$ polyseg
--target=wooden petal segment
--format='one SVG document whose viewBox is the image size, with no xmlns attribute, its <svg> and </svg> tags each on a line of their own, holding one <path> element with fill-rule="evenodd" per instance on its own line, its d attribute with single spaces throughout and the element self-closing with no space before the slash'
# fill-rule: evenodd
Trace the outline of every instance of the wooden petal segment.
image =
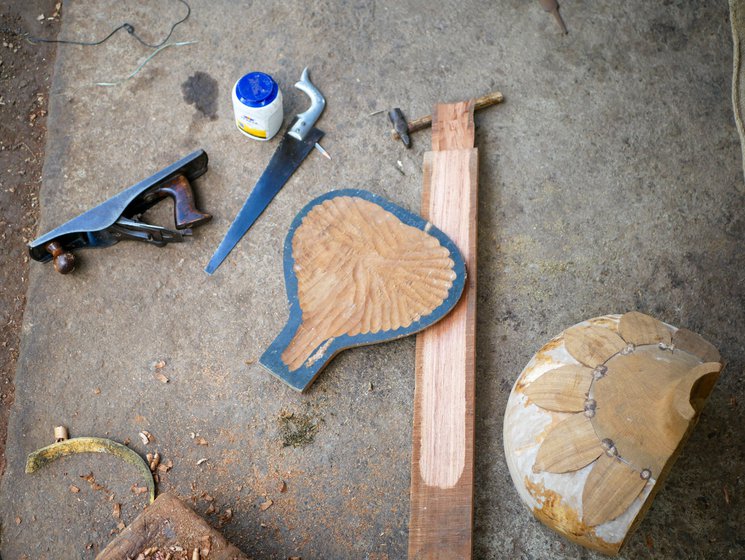
<svg viewBox="0 0 745 560">
<path fill-rule="evenodd" d="M 671 334 L 669 329 L 660 321 L 647 315 L 637 312 L 630 312 L 625 314 L 621 317 L 618 329 L 621 336 L 626 342 L 636 345 L 655 344 L 662 342 L 668 345 L 671 343 Z"/>
<path fill-rule="evenodd" d="M 588 465 L 603 453 L 599 440 L 588 418 L 581 414 L 574 414 L 556 425 L 547 435 L 539 449 L 533 471 L 540 472 L 564 473 L 578 470 Z"/>
<path fill-rule="evenodd" d="M 626 342 L 616 333 L 606 328 L 591 325 L 589 326 L 575 326 L 565 331 L 564 336 L 565 347 L 570 354 L 580 362 L 592 368 L 602 364 L 615 354 L 619 352 L 627 346 Z"/>
<path fill-rule="evenodd" d="M 644 488 L 648 481 L 641 478 L 640 473 L 614 457 L 610 457 L 603 453 L 592 468 L 583 490 L 583 522 L 591 527 L 603 524 L 616 518 L 628 509 Z"/>
<path fill-rule="evenodd" d="M 720 362 L 721 358 L 718 349 L 699 335 L 685 328 L 681 328 L 674 333 L 672 340 L 675 347 L 695 355 L 700 358 L 703 362 Z"/>
<path fill-rule="evenodd" d="M 571 364 L 563 366 L 545 373 L 525 388 L 525 393 L 530 400 L 539 407 L 549 410 L 563 412 L 582 412 L 592 381 L 592 370 L 584 366 Z"/>
</svg>

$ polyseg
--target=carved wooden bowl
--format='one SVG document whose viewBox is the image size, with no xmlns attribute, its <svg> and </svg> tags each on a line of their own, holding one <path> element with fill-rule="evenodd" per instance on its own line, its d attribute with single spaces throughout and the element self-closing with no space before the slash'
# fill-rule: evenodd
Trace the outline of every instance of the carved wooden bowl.
<svg viewBox="0 0 745 560">
<path fill-rule="evenodd" d="M 642 313 L 634 312 L 591 319 L 567 329 L 540 349 L 520 374 L 509 398 L 504 423 L 504 444 L 509 469 L 519 495 L 539 520 L 571 540 L 607 554 L 616 554 L 642 518 L 696 422 L 700 412 L 723 366 L 718 351 L 700 336 L 685 329 L 676 329 Z"/>
<path fill-rule="evenodd" d="M 343 190 L 328 193 L 311 202 L 295 219 L 285 242 L 285 279 L 290 307 L 290 317 L 287 325 L 259 360 L 261 364 L 296 390 L 304 391 L 333 356 L 342 349 L 399 338 L 419 331 L 439 320 L 454 307 L 462 293 L 466 276 L 463 258 L 453 242 L 441 231 L 420 217 L 374 194 L 359 190 Z"/>
</svg>

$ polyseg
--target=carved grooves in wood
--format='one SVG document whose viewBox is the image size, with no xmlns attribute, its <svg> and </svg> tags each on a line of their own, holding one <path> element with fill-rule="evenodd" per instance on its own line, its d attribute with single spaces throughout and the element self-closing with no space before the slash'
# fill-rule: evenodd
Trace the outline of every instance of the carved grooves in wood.
<svg viewBox="0 0 745 560">
<path fill-rule="evenodd" d="M 302 312 L 302 323 L 281 358 L 291 371 L 299 369 L 322 343 L 338 336 L 374 333 L 406 327 L 432 312 L 444 302 L 456 276 L 449 252 L 436 238 L 414 227 L 404 224 L 394 215 L 376 204 L 360 198 L 343 196 L 327 200 L 309 212 L 295 232 L 292 242 L 294 269 L 298 284 L 298 302 Z"/>
</svg>

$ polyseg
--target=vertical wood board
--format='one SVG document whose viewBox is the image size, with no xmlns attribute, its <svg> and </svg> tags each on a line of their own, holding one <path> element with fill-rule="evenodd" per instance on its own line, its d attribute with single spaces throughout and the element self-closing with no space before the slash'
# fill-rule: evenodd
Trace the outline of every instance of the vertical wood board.
<svg viewBox="0 0 745 560">
<path fill-rule="evenodd" d="M 471 559 L 473 503 L 475 335 L 477 188 L 477 149 L 473 148 L 474 136 L 472 102 L 438 106 L 433 113 L 433 151 L 425 153 L 422 215 L 452 239 L 464 257 L 468 275 L 463 295 L 453 311 L 437 324 L 417 336 L 412 463 L 411 508 L 409 532 L 409 559 Z"/>
</svg>

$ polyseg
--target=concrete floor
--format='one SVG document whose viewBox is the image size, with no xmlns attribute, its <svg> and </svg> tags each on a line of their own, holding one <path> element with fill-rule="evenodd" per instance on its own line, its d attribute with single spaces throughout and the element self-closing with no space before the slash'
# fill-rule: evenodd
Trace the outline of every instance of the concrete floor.
<svg viewBox="0 0 745 560">
<path fill-rule="evenodd" d="M 0 504 L 3 558 L 90 558 L 109 541 L 116 524 L 107 495 L 122 503 L 124 523 L 132 522 L 144 501 L 129 490 L 137 475 L 104 456 L 69 457 L 33 476 L 22 473 L 27 452 L 51 442 L 52 426 L 65 423 L 73 436 L 96 435 L 126 440 L 140 453 L 157 449 L 175 464 L 160 485 L 194 501 L 198 511 L 232 508 L 234 518 L 221 529 L 228 539 L 254 558 L 401 559 L 406 552 L 414 353 L 414 338 L 343 353 L 332 362 L 307 395 L 296 395 L 261 369 L 256 360 L 285 323 L 287 312 L 282 276 L 281 243 L 293 216 L 312 198 L 334 188 L 366 188 L 414 211 L 420 206 L 422 157 L 429 145 L 429 133 L 418 133 L 409 152 L 390 140 L 386 117 L 369 113 L 399 105 L 412 118 L 428 112 L 432 102 L 458 100 L 500 89 L 508 101 L 476 115 L 480 193 L 475 558 L 597 558 L 548 531 L 523 508 L 509 478 L 501 441 L 503 411 L 512 383 L 532 354 L 553 335 L 584 318 L 636 309 L 699 332 L 719 346 L 728 365 L 690 442 L 622 558 L 742 558 L 745 554 L 743 495 L 745 375 L 745 317 L 743 176 L 730 103 L 731 44 L 726 2 L 565 2 L 562 10 L 571 33 L 564 37 L 536 1 L 322 1 L 307 4 L 191 0 L 192 16 L 173 37 L 199 43 L 163 51 L 134 79 L 114 89 L 88 85 L 127 75 L 149 53 L 124 33 L 97 48 L 59 47 L 52 91 L 40 230 L 46 231 L 199 147 L 210 154 L 210 171 L 195 184 L 202 207 L 216 216 L 186 243 L 160 249 L 128 241 L 103 251 L 80 252 L 81 270 L 64 278 L 40 263 L 32 267 Z M 277 145 L 244 139 L 233 127 L 229 88 L 248 69 L 272 73 L 284 91 L 286 119 L 306 107 L 306 98 L 292 87 L 306 64 L 328 103 L 320 122 L 332 163 L 313 153 L 215 276 L 207 277 L 202 270 Z M 175 2 L 81 1 L 66 6 L 60 37 L 100 37 L 120 21 L 131 21 L 146 38 L 157 41 L 182 10 Z M 184 99 L 181 86 L 200 71 L 216 82 L 216 95 L 191 106 Z M 314 440 L 299 447 L 282 447 L 289 416 L 316 426 Z M 94 490 L 78 476 L 91 472 L 110 492 Z M 163 385 L 152 374 L 158 359 L 171 382 Z M 144 428 L 156 438 L 145 448 L 137 435 Z M 153 218 L 168 224 L 170 208 L 165 205 Z"/>
</svg>

